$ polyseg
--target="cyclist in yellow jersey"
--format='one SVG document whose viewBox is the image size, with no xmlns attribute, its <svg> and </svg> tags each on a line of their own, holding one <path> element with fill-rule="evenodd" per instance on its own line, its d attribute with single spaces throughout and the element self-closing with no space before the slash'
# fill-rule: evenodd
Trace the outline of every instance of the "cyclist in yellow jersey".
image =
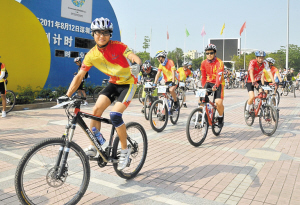
<svg viewBox="0 0 300 205">
<path fill-rule="evenodd" d="M 165 83 L 169 88 L 170 93 L 172 96 L 174 100 L 174 108 L 177 109 L 179 108 L 179 103 L 178 103 L 175 91 L 176 87 L 177 87 L 175 73 L 176 69 L 173 61 L 167 58 L 167 52 L 163 50 L 164 51 L 158 51 L 155 56 L 159 62 L 160 64 L 158 70 L 153 86 L 156 86 L 156 84 L 161 74 L 162 71 Z"/>
<path fill-rule="evenodd" d="M 189 63 L 188 62 L 184 62 L 183 65 L 183 67 L 177 68 L 179 69 L 175 72 L 178 73 L 178 79 L 180 82 L 184 82 L 186 81 L 188 77 L 192 77 L 193 75 L 191 71 L 188 67 L 189 67 Z M 184 94 L 183 105 L 186 109 L 187 108 L 186 101 L 185 103 L 186 99 L 186 97 Z M 185 93 L 185 90 L 184 91 Z"/>
<path fill-rule="evenodd" d="M 101 116 L 104 111 L 114 100 L 116 95 L 117 100 L 110 113 L 110 118 L 120 138 L 121 146 L 122 149 L 120 155 L 118 169 L 121 170 L 127 166 L 132 149 L 127 147 L 127 138 L 126 127 L 121 116 L 130 103 L 136 91 L 137 76 L 140 71 L 140 66 L 142 63 L 139 57 L 132 52 L 126 45 L 118 41 L 114 41 L 110 40 L 113 32 L 113 25 L 109 19 L 101 17 L 102 18 L 96 18 L 91 24 L 91 29 L 96 45 L 86 54 L 80 70 L 73 80 L 66 95 L 59 98 L 60 101 L 67 99 L 76 91 L 89 69 L 93 66 L 110 77 L 109 83 L 107 87 L 103 89 L 93 109 L 93 115 L 97 116 Z M 91 144 L 85 151 L 88 156 L 94 157 L 97 153 L 96 148 Z M 94 127 L 100 131 L 101 123 L 91 119 L 90 130 Z M 130 66 L 127 59 L 138 64 Z"/>
<path fill-rule="evenodd" d="M 6 105 L 6 100 L 5 85 L 4 76 L 5 78 L 6 69 L 4 64 L 0 62 L 0 92 L 2 100 L 2 108 L 3 106 L 2 115 L 3 118 L 6 117 L 6 111 L 5 113 Z"/>
<path fill-rule="evenodd" d="M 270 70 L 275 80 L 275 75 L 276 75 L 280 82 L 281 84 L 282 82 L 282 80 L 278 70 L 274 65 L 275 64 L 275 60 L 273 58 L 267 57 L 269 58 L 266 58 L 267 63 L 268 62 Z M 264 69 L 262 74 L 261 79 L 262 85 L 268 85 L 273 82 L 272 81 L 272 80 L 269 74 L 266 69 Z M 275 93 L 276 93 L 278 86 L 276 86 L 275 89 Z M 265 92 L 268 93 L 268 91 Z"/>
</svg>

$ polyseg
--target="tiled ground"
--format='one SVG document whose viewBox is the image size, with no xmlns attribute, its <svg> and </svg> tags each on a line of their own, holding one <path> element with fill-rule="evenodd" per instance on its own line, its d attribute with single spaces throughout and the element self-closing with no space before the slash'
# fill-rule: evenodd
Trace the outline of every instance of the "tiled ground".
<svg viewBox="0 0 300 205">
<path fill-rule="evenodd" d="M 117 176 L 112 167 L 99 168 L 96 162 L 90 162 L 92 170 L 89 188 L 79 204 L 246 204 L 287 204 L 296 205 L 300 204 L 300 110 L 299 98 L 294 98 L 290 96 L 282 96 L 280 104 L 280 119 L 277 131 L 272 137 L 264 136 L 259 127 L 258 118 L 250 128 L 244 123 L 243 112 L 244 103 L 247 97 L 247 90 L 225 90 L 225 125 L 220 136 L 215 137 L 210 128 L 207 137 L 202 146 L 196 148 L 189 144 L 186 137 L 185 130 L 186 121 L 189 114 L 197 105 L 197 100 L 190 92 L 187 97 L 188 108 L 183 108 L 177 126 L 170 123 L 162 133 L 157 133 L 152 130 L 149 123 L 140 112 L 141 105 L 135 98 L 124 115 L 124 122 L 135 121 L 143 125 L 148 135 L 148 152 L 147 159 L 141 172 L 135 179 L 126 181 Z M 20 158 L 30 146 L 46 138 L 53 137 L 59 137 L 63 134 L 66 117 L 63 109 L 40 109 L 14 112 L 9 113 L 5 119 L 0 119 L 0 204 L 19 204 L 14 187 L 14 174 Z M 85 147 L 90 143 L 79 127 L 76 131 L 74 139 L 80 146 Z M 103 125 L 102 132 L 104 136 L 109 136 L 111 127 Z M 91 113 L 92 103 L 82 109 Z M 105 112 L 104 117 L 108 117 L 109 112 Z"/>
</svg>

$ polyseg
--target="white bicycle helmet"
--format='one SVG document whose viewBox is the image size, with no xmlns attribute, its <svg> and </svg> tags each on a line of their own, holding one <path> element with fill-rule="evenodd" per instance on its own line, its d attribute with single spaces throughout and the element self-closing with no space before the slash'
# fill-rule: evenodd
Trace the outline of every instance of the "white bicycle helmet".
<svg viewBox="0 0 300 205">
<path fill-rule="evenodd" d="M 271 63 L 274 64 L 275 64 L 275 60 L 273 58 L 269 57 L 265 59 L 267 60 L 266 61 Z"/>
<path fill-rule="evenodd" d="M 214 50 L 216 52 L 217 51 L 217 47 L 213 44 L 210 44 L 205 47 L 205 51 L 210 50 Z"/>
<path fill-rule="evenodd" d="M 182 66 L 188 66 L 191 65 L 187 62 L 183 62 Z"/>
<path fill-rule="evenodd" d="M 168 53 L 164 50 L 160 51 L 158 51 L 155 56 L 155 58 L 161 57 L 166 58 L 167 54 Z"/>
<path fill-rule="evenodd" d="M 76 57 L 74 60 L 74 64 L 75 63 L 79 61 L 81 62 L 81 58 L 80 57 Z"/>
<path fill-rule="evenodd" d="M 93 32 L 97 30 L 106 30 L 110 31 L 111 34 L 113 31 L 113 25 L 111 21 L 107 18 L 100 17 L 102 18 L 96 18 L 91 24 L 91 31 Z"/>
</svg>

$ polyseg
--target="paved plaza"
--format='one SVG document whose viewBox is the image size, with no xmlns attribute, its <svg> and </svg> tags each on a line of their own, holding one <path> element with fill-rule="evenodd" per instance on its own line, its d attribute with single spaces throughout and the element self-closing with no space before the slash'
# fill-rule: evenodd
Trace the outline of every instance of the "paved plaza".
<svg viewBox="0 0 300 205">
<path fill-rule="evenodd" d="M 148 154 L 144 166 L 137 177 L 131 180 L 125 180 L 118 177 L 111 165 L 101 169 L 96 162 L 90 162 L 91 168 L 91 179 L 88 189 L 79 204 L 135 204 L 139 205 L 154 204 L 235 204 L 244 205 L 253 204 L 258 205 L 262 204 L 269 205 L 275 204 L 282 205 L 300 205 L 300 197 L 300 97 L 294 99 L 291 94 L 281 97 L 280 106 L 280 118 L 276 133 L 270 137 L 263 135 L 259 127 L 258 117 L 251 128 L 244 123 L 243 113 L 244 105 L 248 95 L 246 90 L 236 89 L 232 90 L 225 90 L 225 125 L 219 137 L 213 135 L 211 129 L 208 130 L 208 135 L 201 147 L 194 147 L 188 143 L 185 130 L 186 121 L 190 112 L 197 106 L 197 99 L 192 93 L 188 93 L 187 98 L 188 108 L 182 108 L 177 125 L 172 125 L 170 121 L 165 130 L 160 133 L 155 133 L 140 111 L 142 107 L 138 100 L 134 99 L 124 114 L 124 122 L 136 121 L 143 125 L 147 133 L 148 139 Z M 14 176 L 18 162 L 25 152 L 34 144 L 46 138 L 59 137 L 63 134 L 67 118 L 63 109 L 45 109 L 17 111 L 9 113 L 5 119 L 0 119 L 0 204 L 20 204 L 15 193 L 14 182 Z M 75 132 L 74 141 L 84 148 L 89 145 L 89 140 L 78 126 Z M 110 127 L 103 124 L 102 132 L 104 136 L 110 136 Z M 93 103 L 82 108 L 83 111 L 92 112 Z M 105 111 L 104 117 L 109 117 L 109 111 Z"/>
</svg>

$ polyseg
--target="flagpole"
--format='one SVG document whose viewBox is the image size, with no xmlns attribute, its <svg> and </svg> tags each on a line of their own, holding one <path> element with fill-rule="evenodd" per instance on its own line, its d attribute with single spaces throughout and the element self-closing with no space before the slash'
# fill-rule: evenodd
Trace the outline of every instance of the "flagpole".
<svg viewBox="0 0 300 205">
<path fill-rule="evenodd" d="M 151 51 L 152 37 L 152 28 L 151 26 L 150 35 L 150 48 L 149 59 L 151 62 Z"/>
<path fill-rule="evenodd" d="M 223 63 L 224 61 L 224 50 L 225 44 L 224 37 L 225 39 L 225 35 L 224 33 L 223 42 Z"/>
<path fill-rule="evenodd" d="M 286 55 L 286 68 L 288 71 L 288 66 L 289 50 L 289 0 L 287 0 L 287 40 Z"/>
<path fill-rule="evenodd" d="M 136 53 L 136 27 L 135 29 L 135 34 L 134 47 L 134 53 Z"/>
<path fill-rule="evenodd" d="M 246 52 L 244 50 L 244 71 L 246 68 L 246 60 L 245 56 Z M 246 27 L 245 30 L 245 45 L 244 49 L 246 49 Z"/>
<path fill-rule="evenodd" d="M 168 25 L 167 27 L 167 37 L 166 48 L 167 53 L 168 51 Z"/>
<path fill-rule="evenodd" d="M 185 31 L 184 44 L 184 63 L 185 61 L 185 51 L 186 37 L 186 30 Z M 186 27 L 184 28 L 186 29 Z"/>
<path fill-rule="evenodd" d="M 204 48 L 204 35 L 203 38 L 203 60 L 204 62 L 204 57 L 205 53 Z"/>
</svg>

